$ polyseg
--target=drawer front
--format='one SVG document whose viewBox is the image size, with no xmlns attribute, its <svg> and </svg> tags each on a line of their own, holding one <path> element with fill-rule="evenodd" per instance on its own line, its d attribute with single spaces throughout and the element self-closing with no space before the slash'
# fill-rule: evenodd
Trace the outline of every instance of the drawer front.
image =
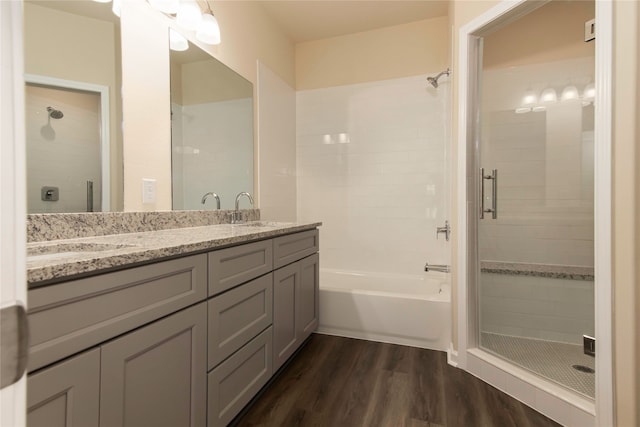
<svg viewBox="0 0 640 427">
<path fill-rule="evenodd" d="M 215 295 L 243 283 L 269 272 L 273 269 L 272 244 L 272 240 L 266 240 L 215 251 L 208 253 L 209 271 L 209 295 Z"/>
<path fill-rule="evenodd" d="M 271 326 L 247 344 L 209 373 L 208 378 L 208 427 L 219 427 L 226 426 L 244 407 L 268 381 L 272 374 L 272 362 L 271 353 L 272 330 Z"/>
<path fill-rule="evenodd" d="M 248 342 L 272 323 L 273 303 L 273 274 L 270 273 L 209 300 L 208 305 L 208 341 L 209 369 L 213 368 Z"/>
<path fill-rule="evenodd" d="M 274 260 L 274 268 L 278 268 L 296 261 L 314 253 L 319 251 L 319 234 L 317 229 L 278 237 L 273 240 Z"/>
<path fill-rule="evenodd" d="M 207 267 L 205 254 L 201 254 L 68 282 L 29 290 L 28 295 L 29 301 L 30 347 L 28 367 L 30 371 L 46 365 L 197 302 L 206 299 Z"/>
</svg>

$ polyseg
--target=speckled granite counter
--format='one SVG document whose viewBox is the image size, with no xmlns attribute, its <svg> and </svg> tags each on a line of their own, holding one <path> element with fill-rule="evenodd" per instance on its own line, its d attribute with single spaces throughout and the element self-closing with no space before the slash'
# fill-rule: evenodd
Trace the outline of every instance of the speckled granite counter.
<svg viewBox="0 0 640 427">
<path fill-rule="evenodd" d="M 509 262 L 485 261 L 481 261 L 481 272 L 488 273 L 531 276 L 545 277 L 561 279 L 580 280 L 594 280 L 594 269 L 591 267 L 544 264 L 519 263 Z"/>
<path fill-rule="evenodd" d="M 217 248 L 317 228 L 321 222 L 303 223 L 284 223 L 256 221 L 237 225 L 225 224 L 110 235 L 28 243 L 27 272 L 27 280 L 30 287 L 37 286 L 125 267 L 142 263 L 211 250 Z"/>
</svg>

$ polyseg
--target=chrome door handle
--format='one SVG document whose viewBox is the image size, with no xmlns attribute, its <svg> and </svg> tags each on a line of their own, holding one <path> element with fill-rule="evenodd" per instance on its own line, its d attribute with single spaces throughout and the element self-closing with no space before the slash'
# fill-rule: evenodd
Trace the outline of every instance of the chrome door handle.
<svg viewBox="0 0 640 427">
<path fill-rule="evenodd" d="M 498 207 L 497 202 L 497 191 L 498 173 L 497 169 L 493 169 L 491 174 L 484 175 L 484 168 L 480 168 L 480 195 L 481 199 L 480 208 L 480 219 L 484 219 L 484 213 L 492 213 L 492 219 L 497 219 L 497 211 Z M 484 205 L 485 194 L 484 187 L 484 180 L 492 180 L 492 204 L 491 208 L 485 208 Z"/>
</svg>

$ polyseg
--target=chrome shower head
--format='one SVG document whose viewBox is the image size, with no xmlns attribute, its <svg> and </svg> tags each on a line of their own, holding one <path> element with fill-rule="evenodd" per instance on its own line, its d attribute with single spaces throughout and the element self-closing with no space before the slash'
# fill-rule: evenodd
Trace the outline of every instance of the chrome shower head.
<svg viewBox="0 0 640 427">
<path fill-rule="evenodd" d="M 47 109 L 50 118 L 56 119 L 60 119 L 64 117 L 64 114 L 59 110 L 57 110 L 49 106 Z"/>
<path fill-rule="evenodd" d="M 427 77 L 427 82 L 433 86 L 434 88 L 438 88 L 439 84 L 438 83 L 439 78 L 444 75 L 450 76 L 450 69 L 448 68 L 444 71 L 439 73 L 439 74 L 434 77 Z"/>
</svg>

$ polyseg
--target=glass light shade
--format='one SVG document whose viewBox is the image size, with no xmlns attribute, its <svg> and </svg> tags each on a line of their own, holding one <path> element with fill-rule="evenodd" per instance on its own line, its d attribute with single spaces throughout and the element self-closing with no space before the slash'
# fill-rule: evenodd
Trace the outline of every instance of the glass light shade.
<svg viewBox="0 0 640 427">
<path fill-rule="evenodd" d="M 179 8 L 180 4 L 179 0 L 148 0 L 151 6 L 157 10 L 161 12 L 169 14 L 173 14 L 177 13 Z"/>
<path fill-rule="evenodd" d="M 522 102 L 523 103 L 521 103 L 523 107 L 527 106 L 531 106 L 537 103 L 538 102 L 538 98 L 536 93 L 532 90 L 528 90 L 523 97 Z"/>
<path fill-rule="evenodd" d="M 595 99 L 595 87 L 594 83 L 589 83 L 585 88 L 583 94 L 583 99 L 589 101 L 591 101 Z"/>
<path fill-rule="evenodd" d="M 542 112 L 546 111 L 547 107 L 545 106 L 537 106 L 531 109 L 533 110 L 531 111 L 536 112 Z"/>
<path fill-rule="evenodd" d="M 515 111 L 516 114 L 522 114 L 527 113 L 533 110 L 529 107 L 519 107 L 521 108 L 516 108 Z"/>
<path fill-rule="evenodd" d="M 202 20 L 202 14 L 198 5 L 193 1 L 185 1 L 183 0 L 180 4 L 177 14 L 176 21 L 178 25 L 186 30 L 193 31 L 197 30 Z"/>
<path fill-rule="evenodd" d="M 93 1 L 101 3 L 108 3 L 112 0 L 93 0 Z"/>
<path fill-rule="evenodd" d="M 564 88 L 561 95 L 561 100 L 563 101 L 574 100 L 579 98 L 579 94 L 577 89 L 575 86 L 571 85 Z"/>
<path fill-rule="evenodd" d="M 121 4 L 122 0 L 113 0 L 112 8 L 112 12 L 119 18 L 121 15 Z"/>
<path fill-rule="evenodd" d="M 553 103 L 557 102 L 557 96 L 556 91 L 552 88 L 546 88 L 542 93 L 540 97 L 540 102 L 545 103 Z"/>
<path fill-rule="evenodd" d="M 184 51 L 188 49 L 188 40 L 176 31 L 170 28 L 170 49 L 176 51 Z"/>
<path fill-rule="evenodd" d="M 197 30 L 196 37 L 198 40 L 204 43 L 214 45 L 220 44 L 221 40 L 220 33 L 220 29 L 218 23 L 216 19 L 213 15 L 207 13 L 202 15 L 202 20 Z"/>
</svg>

